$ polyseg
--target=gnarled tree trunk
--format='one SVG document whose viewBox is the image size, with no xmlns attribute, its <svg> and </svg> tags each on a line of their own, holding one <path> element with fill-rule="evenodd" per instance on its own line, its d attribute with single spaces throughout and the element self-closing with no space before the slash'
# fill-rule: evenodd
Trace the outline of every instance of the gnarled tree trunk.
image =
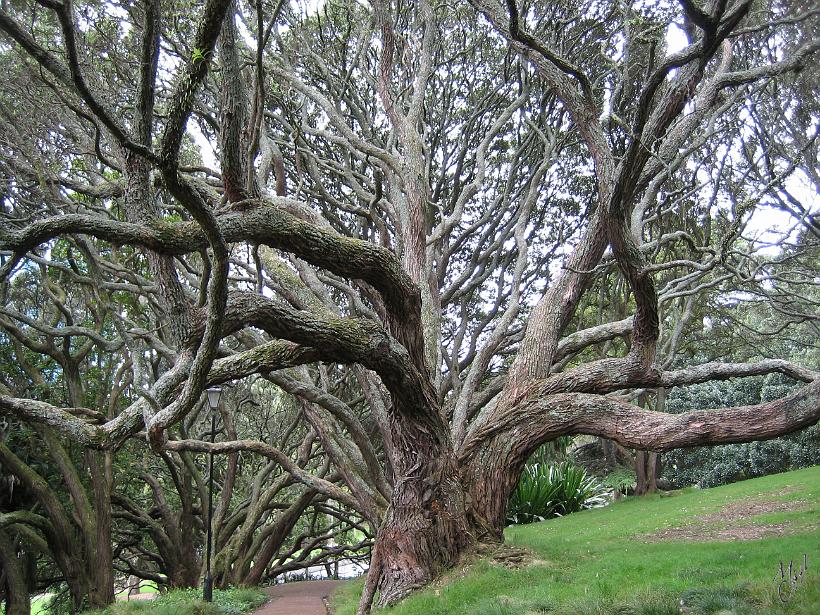
<svg viewBox="0 0 820 615">
<path fill-rule="evenodd" d="M 18 559 L 12 538 L 6 530 L 0 528 L 0 583 L 4 583 L 5 607 L 5 615 L 30 615 L 30 601 L 27 581 L 23 559 Z"/>
<path fill-rule="evenodd" d="M 428 584 L 444 570 L 454 565 L 464 551 L 475 542 L 476 536 L 468 517 L 467 500 L 448 430 L 436 407 L 431 405 L 424 413 L 418 412 L 412 418 L 396 413 L 391 417 L 396 452 L 392 461 L 396 476 L 391 502 L 379 531 L 371 562 L 371 567 L 360 605 L 360 612 L 366 612 L 375 591 L 379 592 L 379 606 L 395 604 L 410 593 Z"/>
</svg>

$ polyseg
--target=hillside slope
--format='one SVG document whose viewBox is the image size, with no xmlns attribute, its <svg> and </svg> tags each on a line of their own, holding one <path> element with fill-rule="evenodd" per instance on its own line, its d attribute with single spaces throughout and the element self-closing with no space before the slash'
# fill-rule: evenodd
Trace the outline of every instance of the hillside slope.
<svg viewBox="0 0 820 615">
<path fill-rule="evenodd" d="M 536 524 L 508 528 L 506 555 L 517 545 L 529 551 L 520 567 L 508 567 L 515 554 L 503 561 L 489 557 L 470 562 L 432 587 L 381 613 L 393 615 L 672 615 L 680 613 L 733 615 L 820 614 L 820 465 L 807 469 L 760 478 L 711 489 L 692 489 L 641 498 L 630 498 L 610 506 Z M 361 582 L 345 587 L 335 598 L 336 615 L 352 615 Z M 787 568 L 791 559 L 795 574 L 806 560 L 809 568 L 796 582 L 780 584 L 780 561 Z"/>
</svg>

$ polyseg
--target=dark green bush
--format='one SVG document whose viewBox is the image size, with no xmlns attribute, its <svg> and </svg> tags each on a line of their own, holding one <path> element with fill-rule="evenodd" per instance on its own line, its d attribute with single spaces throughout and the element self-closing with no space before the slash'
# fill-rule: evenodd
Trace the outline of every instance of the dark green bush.
<svg viewBox="0 0 820 615">
<path fill-rule="evenodd" d="M 664 455 L 662 476 L 677 488 L 695 484 L 704 487 L 711 487 L 743 480 L 810 466 L 820 463 L 820 426 L 816 425 L 794 434 L 771 440 L 729 445 L 676 450 Z M 668 397 L 667 408 L 670 412 L 685 412 L 693 410 L 756 404 L 784 397 L 801 385 L 797 384 L 778 374 L 720 382 L 711 382 L 673 390 Z"/>
</svg>

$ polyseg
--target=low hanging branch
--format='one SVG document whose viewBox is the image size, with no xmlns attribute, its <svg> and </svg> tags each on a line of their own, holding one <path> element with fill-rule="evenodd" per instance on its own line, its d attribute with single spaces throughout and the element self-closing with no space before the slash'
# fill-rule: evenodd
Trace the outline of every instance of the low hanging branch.
<svg viewBox="0 0 820 615">
<path fill-rule="evenodd" d="M 301 206 L 300 202 L 278 197 L 258 201 L 259 206 L 242 215 L 231 215 L 214 219 L 216 228 L 226 243 L 245 242 L 264 245 L 290 252 L 317 266 L 342 276 L 365 281 L 379 291 L 391 316 L 391 327 L 399 340 L 410 350 L 420 345 L 421 298 L 418 289 L 404 272 L 396 256 L 388 249 L 360 240 L 343 237 L 332 231 L 306 222 L 283 210 L 284 206 Z M 21 230 L 0 229 L 0 249 L 13 251 L 15 256 L 7 261 L 0 270 L 0 279 L 8 276 L 28 251 L 54 238 L 72 233 L 85 234 L 119 245 L 139 245 L 160 254 L 179 255 L 196 252 L 208 247 L 206 235 L 199 224 L 188 222 L 174 223 L 158 222 L 148 226 L 103 219 L 91 215 L 70 214 L 33 222 Z"/>
<path fill-rule="evenodd" d="M 680 370 L 664 371 L 646 368 L 641 358 L 628 358 L 605 359 L 578 367 L 531 383 L 523 398 L 522 405 L 496 411 L 480 417 L 475 421 L 460 451 L 463 456 L 477 449 L 487 440 L 518 429 L 521 423 L 521 416 L 529 415 L 521 407 L 529 407 L 536 400 L 550 400 L 553 396 L 579 394 L 586 399 L 585 407 L 595 408 L 588 400 L 595 398 L 600 399 L 602 404 L 620 403 L 603 396 L 608 393 L 636 388 L 651 388 L 683 386 L 733 378 L 780 373 L 799 381 L 816 384 L 820 379 L 820 374 L 783 360 L 766 360 L 755 363 L 709 363 Z M 815 403 L 820 406 L 816 391 L 809 386 L 800 390 L 810 401 L 814 395 Z M 805 423 L 793 429 L 805 427 Z M 640 424 L 634 428 L 640 430 Z"/>
<path fill-rule="evenodd" d="M 642 450 L 665 451 L 677 448 L 734 443 L 768 439 L 791 433 L 820 421 L 820 377 L 789 396 L 769 402 L 748 406 L 695 411 L 681 414 L 671 414 L 645 410 L 637 406 L 601 396 L 581 394 L 552 396 L 526 404 L 522 410 L 520 424 L 548 424 L 562 434 L 583 434 L 599 436 L 614 440 L 625 446 Z M 529 435 L 545 441 L 550 439 L 549 433 L 541 433 L 535 428 Z"/>
</svg>

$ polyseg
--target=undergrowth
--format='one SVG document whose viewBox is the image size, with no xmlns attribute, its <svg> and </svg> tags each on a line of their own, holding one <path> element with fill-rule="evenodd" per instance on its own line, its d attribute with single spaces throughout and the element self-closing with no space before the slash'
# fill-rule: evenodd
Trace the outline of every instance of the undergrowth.
<svg viewBox="0 0 820 615">
<path fill-rule="evenodd" d="M 118 602 L 101 611 L 88 611 L 81 615 L 236 615 L 250 611 L 266 602 L 269 597 L 259 589 L 236 588 L 224 590 L 213 590 L 213 602 L 209 603 L 202 601 L 202 589 L 183 589 L 161 594 L 152 600 Z"/>
</svg>

